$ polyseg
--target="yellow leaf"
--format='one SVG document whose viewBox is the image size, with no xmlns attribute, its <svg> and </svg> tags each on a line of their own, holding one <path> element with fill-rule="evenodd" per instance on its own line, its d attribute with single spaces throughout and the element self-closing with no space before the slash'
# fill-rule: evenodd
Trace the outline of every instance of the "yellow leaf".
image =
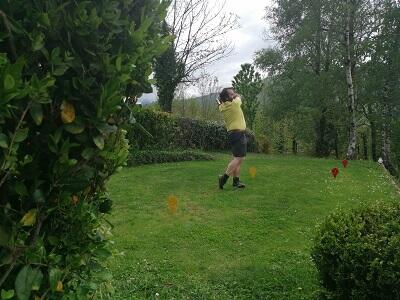
<svg viewBox="0 0 400 300">
<path fill-rule="evenodd" d="M 177 209 L 177 198 L 175 196 L 171 195 L 168 198 L 168 207 L 170 212 L 174 214 L 176 213 Z"/>
<path fill-rule="evenodd" d="M 64 100 L 61 106 L 61 116 L 63 123 L 68 124 L 68 123 L 72 123 L 75 119 L 75 109 L 73 105 L 72 104 L 65 101 Z"/>
<path fill-rule="evenodd" d="M 255 167 L 250 167 L 249 169 L 249 173 L 251 177 L 251 178 L 255 178 L 256 176 L 257 171 Z"/>
<path fill-rule="evenodd" d="M 31 226 L 35 224 L 36 222 L 37 213 L 37 209 L 31 209 L 23 216 L 20 222 L 21 222 L 23 226 Z"/>
<path fill-rule="evenodd" d="M 58 280 L 56 290 L 58 292 L 62 292 L 63 290 L 63 284 L 60 280 L 59 282 Z"/>
</svg>

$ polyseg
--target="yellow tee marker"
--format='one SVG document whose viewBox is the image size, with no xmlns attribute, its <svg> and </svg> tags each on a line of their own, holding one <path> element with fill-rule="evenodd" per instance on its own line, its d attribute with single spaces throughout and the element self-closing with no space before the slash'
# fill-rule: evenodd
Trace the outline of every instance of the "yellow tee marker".
<svg viewBox="0 0 400 300">
<path fill-rule="evenodd" d="M 255 178 L 256 176 L 257 171 L 255 167 L 250 167 L 249 169 L 249 173 L 251 178 Z"/>
<path fill-rule="evenodd" d="M 170 213 L 175 214 L 177 210 L 177 205 L 178 201 L 176 197 L 174 195 L 170 195 L 168 198 L 168 208 L 170 212 Z"/>
</svg>

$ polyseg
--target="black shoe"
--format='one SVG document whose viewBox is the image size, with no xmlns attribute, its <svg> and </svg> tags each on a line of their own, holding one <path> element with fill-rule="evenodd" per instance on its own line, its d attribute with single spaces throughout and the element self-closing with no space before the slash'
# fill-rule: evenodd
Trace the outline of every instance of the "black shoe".
<svg viewBox="0 0 400 300">
<path fill-rule="evenodd" d="M 230 177 L 226 178 L 228 177 L 225 175 L 219 175 L 219 187 L 222 191 L 224 185 L 226 184 L 227 180 Z"/>
<path fill-rule="evenodd" d="M 241 182 L 240 181 L 238 177 L 235 177 L 233 180 L 233 187 L 240 188 L 245 188 L 245 184 L 244 184 Z"/>
</svg>

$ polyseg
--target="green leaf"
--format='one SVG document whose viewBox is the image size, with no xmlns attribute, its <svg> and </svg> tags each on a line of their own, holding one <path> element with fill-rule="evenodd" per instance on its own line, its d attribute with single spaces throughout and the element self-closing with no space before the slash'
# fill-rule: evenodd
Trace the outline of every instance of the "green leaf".
<svg viewBox="0 0 400 300">
<path fill-rule="evenodd" d="M 56 268 L 51 268 L 49 272 L 49 278 L 50 288 L 54 291 L 57 289 L 58 281 L 60 281 L 62 275 L 60 269 Z"/>
<path fill-rule="evenodd" d="M 42 123 L 43 119 L 43 112 L 42 105 L 38 103 L 34 103 L 31 108 L 30 110 L 30 114 L 36 125 L 40 125 Z"/>
<path fill-rule="evenodd" d="M 7 290 L 9 291 L 2 289 L 1 292 L 1 298 L 2 300 L 6 300 L 10 299 L 14 297 L 14 292 L 15 294 L 14 290 Z"/>
<path fill-rule="evenodd" d="M 74 134 L 78 134 L 82 133 L 85 129 L 85 125 L 83 123 L 73 122 L 75 123 L 66 124 L 64 125 L 64 129 L 68 132 Z"/>
<path fill-rule="evenodd" d="M 28 195 L 28 191 L 24 183 L 20 182 L 17 182 L 14 189 L 17 194 L 21 196 L 26 196 Z"/>
<path fill-rule="evenodd" d="M 96 146 L 101 150 L 103 150 L 104 146 L 104 138 L 100 135 L 95 137 L 94 136 L 93 140 Z"/>
<path fill-rule="evenodd" d="M 50 21 L 49 17 L 47 13 L 42 13 L 44 14 L 41 14 L 39 18 L 39 22 L 43 25 L 47 27 L 50 27 Z"/>
<path fill-rule="evenodd" d="M 69 68 L 69 66 L 65 64 L 60 64 L 62 65 L 59 65 L 54 69 L 53 74 L 56 76 L 60 76 L 64 75 L 64 74 Z"/>
<path fill-rule="evenodd" d="M 44 203 L 45 201 L 45 197 L 42 191 L 43 190 L 37 189 L 36 189 L 33 194 L 33 196 L 34 200 L 38 203 Z"/>
<path fill-rule="evenodd" d="M 5 134 L 1 133 L 0 134 L 0 147 L 7 149 L 8 147 L 8 138 Z"/>
<path fill-rule="evenodd" d="M 87 148 L 82 152 L 81 156 L 85 159 L 87 160 L 91 159 L 94 154 L 94 149 L 92 148 Z"/>
<path fill-rule="evenodd" d="M 1 225 L 0 226 L 0 246 L 7 246 L 11 236 L 10 230 Z"/>
<path fill-rule="evenodd" d="M 117 71 L 121 71 L 121 65 L 122 61 L 121 56 L 118 56 L 116 60 L 116 67 Z"/>
<path fill-rule="evenodd" d="M 15 288 L 17 296 L 19 300 L 29 300 L 32 290 L 39 290 L 43 277 L 42 272 L 38 269 L 34 269 L 29 266 L 24 266 L 18 274 L 15 281 Z"/>
<path fill-rule="evenodd" d="M 29 129 L 27 128 L 22 128 L 24 129 L 20 129 L 16 132 L 15 137 L 15 142 L 19 142 L 18 143 L 23 141 L 27 138 Z"/>
<path fill-rule="evenodd" d="M 4 88 L 7 90 L 14 88 L 15 84 L 15 81 L 12 75 L 8 74 L 7 74 L 4 79 Z"/>
<path fill-rule="evenodd" d="M 44 45 L 44 39 L 45 37 L 43 33 L 39 32 L 40 33 L 36 33 L 33 39 L 32 43 L 32 47 L 33 51 L 37 51 L 42 49 Z"/>
</svg>

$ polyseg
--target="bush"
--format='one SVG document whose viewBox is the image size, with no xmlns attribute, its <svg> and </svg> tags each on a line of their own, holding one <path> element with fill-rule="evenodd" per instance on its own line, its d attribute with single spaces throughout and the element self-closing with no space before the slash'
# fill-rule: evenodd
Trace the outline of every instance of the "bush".
<svg viewBox="0 0 400 300">
<path fill-rule="evenodd" d="M 125 99 L 137 96 L 152 87 L 149 81 L 153 59 L 166 48 L 169 41 L 158 33 L 168 5 L 157 0 L 73 1 L 45 0 L 16 1 L 0 1 L 0 219 L 0 286 L 2 299 L 82 299 L 93 298 L 96 287 L 92 274 L 101 269 L 101 263 L 110 253 L 107 246 L 109 227 L 104 214 L 110 211 L 112 201 L 108 199 L 105 187 L 108 179 L 119 168 L 124 165 L 129 152 L 123 128 L 127 120 Z"/>
<path fill-rule="evenodd" d="M 178 138 L 175 145 L 179 148 L 190 149 L 215 150 L 224 150 L 228 148 L 227 141 L 227 135 L 226 130 L 224 126 L 215 122 L 210 121 L 198 120 L 187 118 L 176 118 Z"/>
<path fill-rule="evenodd" d="M 174 117 L 167 113 L 155 112 L 150 110 L 138 108 L 134 111 L 134 116 L 138 123 L 132 125 L 129 129 L 128 137 L 132 146 L 132 151 L 145 150 L 165 150 L 188 149 L 198 149 L 206 151 L 225 151 L 230 149 L 227 139 L 227 134 L 225 126 L 216 122 L 192 119 L 188 118 Z M 247 131 L 248 143 L 248 152 L 258 152 L 258 147 L 255 136 L 251 131 Z"/>
<path fill-rule="evenodd" d="M 376 203 L 376 204 L 346 212 L 338 211 L 329 216 L 320 227 L 315 242 L 312 252 L 312 256 L 318 270 L 322 285 L 325 289 L 325 296 L 330 299 L 399 299 L 400 295 L 400 204 Z"/>
<path fill-rule="evenodd" d="M 146 164 L 164 163 L 171 162 L 189 161 L 200 160 L 214 160 L 213 156 L 208 154 L 194 151 L 159 151 L 155 150 L 151 151 L 147 150 L 148 151 L 139 151 L 132 154 L 130 156 L 128 163 L 129 166 L 134 166 Z"/>
</svg>

